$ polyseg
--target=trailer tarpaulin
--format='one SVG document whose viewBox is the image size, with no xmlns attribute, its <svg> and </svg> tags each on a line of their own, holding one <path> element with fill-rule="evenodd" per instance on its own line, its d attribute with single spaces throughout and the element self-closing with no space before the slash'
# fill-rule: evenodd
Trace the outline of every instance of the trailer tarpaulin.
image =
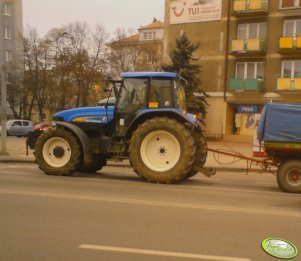
<svg viewBox="0 0 301 261">
<path fill-rule="evenodd" d="M 265 105 L 264 109 L 263 109 L 259 124 L 257 131 L 259 140 L 262 141 L 285 142 L 296 142 L 301 143 L 301 105 L 291 104 L 270 103 Z"/>
</svg>

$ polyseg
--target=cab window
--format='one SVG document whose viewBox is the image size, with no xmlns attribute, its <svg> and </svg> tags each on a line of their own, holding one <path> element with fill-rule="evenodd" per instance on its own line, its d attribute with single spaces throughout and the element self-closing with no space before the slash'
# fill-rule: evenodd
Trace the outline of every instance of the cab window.
<svg viewBox="0 0 301 261">
<path fill-rule="evenodd" d="M 150 90 L 149 95 L 149 107 L 151 108 L 172 107 L 173 102 L 172 99 L 172 91 L 171 93 L 172 87 L 172 82 L 174 81 L 167 79 L 152 79 L 151 82 Z"/>
</svg>

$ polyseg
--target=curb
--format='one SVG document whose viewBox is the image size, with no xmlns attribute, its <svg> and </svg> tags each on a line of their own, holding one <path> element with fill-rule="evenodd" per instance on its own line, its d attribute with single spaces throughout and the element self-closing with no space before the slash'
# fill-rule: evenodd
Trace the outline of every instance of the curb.
<svg viewBox="0 0 301 261">
<path fill-rule="evenodd" d="M 214 168 L 218 173 L 218 171 L 223 172 L 244 172 L 245 175 L 248 175 L 249 172 L 253 174 L 254 170 L 248 170 L 246 166 L 245 168 L 240 167 L 234 168 L 236 167 L 232 167 L 214 166 L 205 166 L 209 168 Z M 13 163 L 32 164 L 36 164 L 33 160 L 15 159 L 0 159 L 0 163 Z M 131 168 L 131 166 L 129 164 L 125 163 L 116 163 L 112 162 L 107 164 L 107 167 L 116 167 L 127 168 Z M 255 169 L 255 172 L 258 173 L 275 173 L 275 170 L 267 170 Z"/>
</svg>

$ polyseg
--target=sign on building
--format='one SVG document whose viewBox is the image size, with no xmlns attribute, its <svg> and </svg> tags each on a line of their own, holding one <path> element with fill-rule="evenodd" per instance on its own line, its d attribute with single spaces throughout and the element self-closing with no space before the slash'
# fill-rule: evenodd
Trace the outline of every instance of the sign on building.
<svg viewBox="0 0 301 261">
<path fill-rule="evenodd" d="M 192 23 L 195 22 L 203 22 L 217 20 L 221 20 L 222 0 L 170 0 L 171 5 L 170 8 L 170 24 Z"/>
</svg>

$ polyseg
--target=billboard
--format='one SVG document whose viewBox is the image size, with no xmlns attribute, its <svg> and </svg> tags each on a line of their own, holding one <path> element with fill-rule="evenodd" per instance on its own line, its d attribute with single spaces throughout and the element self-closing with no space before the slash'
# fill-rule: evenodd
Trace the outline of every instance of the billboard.
<svg viewBox="0 0 301 261">
<path fill-rule="evenodd" d="M 192 23 L 195 22 L 204 22 L 208 21 L 221 20 L 222 0 L 170 0 L 170 24 Z"/>
</svg>

